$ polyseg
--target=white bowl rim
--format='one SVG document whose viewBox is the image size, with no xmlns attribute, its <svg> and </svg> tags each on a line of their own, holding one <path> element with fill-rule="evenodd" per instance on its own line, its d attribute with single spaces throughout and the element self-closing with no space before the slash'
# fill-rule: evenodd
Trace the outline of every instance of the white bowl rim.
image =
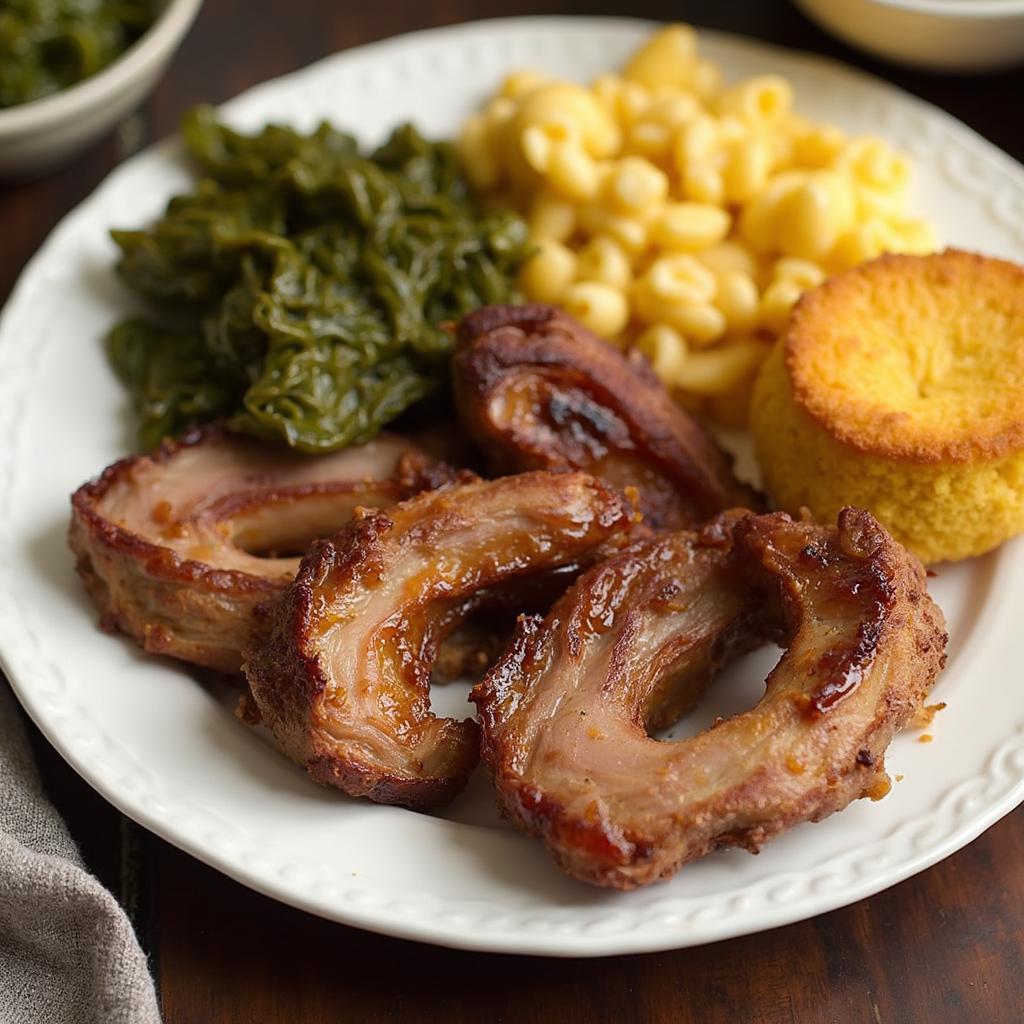
<svg viewBox="0 0 1024 1024">
<path fill-rule="evenodd" d="M 982 20 L 1024 14 L 1024 0 L 873 0 L 878 6 L 961 20 Z"/>
<path fill-rule="evenodd" d="M 136 42 L 110 65 L 69 88 L 39 99 L 0 110 L 0 139 L 24 133 L 44 130 L 79 114 L 119 91 L 170 48 L 185 34 L 204 0 L 168 0 L 156 20 Z"/>
</svg>

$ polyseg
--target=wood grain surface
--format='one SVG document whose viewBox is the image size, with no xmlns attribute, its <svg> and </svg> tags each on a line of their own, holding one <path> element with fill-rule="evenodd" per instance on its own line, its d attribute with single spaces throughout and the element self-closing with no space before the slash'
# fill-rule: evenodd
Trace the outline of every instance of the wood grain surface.
<svg viewBox="0 0 1024 1024">
<path fill-rule="evenodd" d="M 153 964 L 168 1024 L 282 1024 L 462 1022 L 659 1022 L 859 1022 L 1000 1024 L 1024 1018 L 1024 809 L 1010 815 L 965 849 L 935 867 L 873 898 L 818 918 L 762 934 L 673 953 L 574 961 L 461 953 L 379 937 L 313 918 L 248 891 L 123 819 L 74 775 L 36 731 L 31 732 L 45 781 L 95 873 L 127 903 Z M 32 184 L 0 186 L 0 300 L 56 221 L 84 197 L 131 148 L 172 132 L 182 112 L 197 101 L 220 101 L 261 80 L 292 70 L 328 53 L 400 32 L 486 16 L 551 13 L 543 3 L 505 0 L 385 0 L 359 5 L 316 0 L 209 0 L 163 81 L 138 116 L 60 172 Z M 573 3 L 558 13 L 636 15 L 727 29 L 785 45 L 830 54 L 877 73 L 940 105 L 1017 157 L 1024 160 L 1019 101 L 1024 92 L 1024 71 L 973 77 L 932 76 L 877 64 L 825 36 L 787 3 L 763 0 L 660 3 L 641 0 L 628 6 Z"/>
</svg>

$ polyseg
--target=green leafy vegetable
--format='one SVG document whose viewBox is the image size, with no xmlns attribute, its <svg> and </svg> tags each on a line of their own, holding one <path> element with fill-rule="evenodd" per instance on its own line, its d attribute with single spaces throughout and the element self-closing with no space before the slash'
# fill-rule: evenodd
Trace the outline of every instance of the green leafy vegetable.
<svg viewBox="0 0 1024 1024">
<path fill-rule="evenodd" d="M 141 36 L 155 20 L 156 6 L 154 0 L 0 0 L 0 109 L 38 99 L 68 87 L 94 74 L 112 62 Z"/>
<path fill-rule="evenodd" d="M 146 230 L 112 232 L 122 254 L 117 267 L 127 283 L 163 311 L 159 327 L 133 320 L 116 326 L 107 345 L 113 364 L 132 395 L 142 419 L 141 440 L 147 447 L 193 423 L 225 415 L 234 429 L 287 443 L 305 452 L 327 451 L 368 440 L 407 407 L 435 390 L 444 378 L 452 341 L 443 324 L 484 303 L 515 300 L 511 280 L 528 251 L 526 225 L 509 213 L 482 213 L 472 198 L 448 143 L 428 143 L 410 126 L 401 127 L 370 156 L 362 156 L 353 138 L 324 123 L 309 136 L 275 125 L 249 137 L 218 124 L 210 107 L 190 112 L 184 124 L 185 144 L 205 174 L 192 194 L 172 198 L 163 217 Z"/>
</svg>

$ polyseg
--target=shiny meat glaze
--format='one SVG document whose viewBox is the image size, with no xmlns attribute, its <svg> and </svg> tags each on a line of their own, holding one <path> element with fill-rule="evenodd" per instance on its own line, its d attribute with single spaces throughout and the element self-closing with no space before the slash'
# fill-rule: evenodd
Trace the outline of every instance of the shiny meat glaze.
<svg viewBox="0 0 1024 1024">
<path fill-rule="evenodd" d="M 675 402 L 644 361 L 627 359 L 619 350 L 585 330 L 564 312 L 548 306 L 494 306 L 471 313 L 459 325 L 453 372 L 457 408 L 467 431 L 488 456 L 496 473 L 545 468 L 580 468 L 602 477 L 618 487 L 637 486 L 641 509 L 653 526 L 677 528 L 694 524 L 727 507 L 758 507 L 756 496 L 733 478 L 729 458 Z"/>
<path fill-rule="evenodd" d="M 169 655 L 226 672 L 241 671 L 241 648 L 248 638 L 254 605 L 273 596 L 294 577 L 301 559 L 280 554 L 304 550 L 312 539 L 335 532 L 350 519 L 356 506 L 388 506 L 439 480 L 442 474 L 405 439 L 384 435 L 369 444 L 318 458 L 300 455 L 227 433 L 219 428 L 207 428 L 161 448 L 152 455 L 129 458 L 115 464 L 74 494 L 69 542 L 77 557 L 77 568 L 106 625 L 134 637 L 147 651 Z"/>
<path fill-rule="evenodd" d="M 637 515 L 619 492 L 583 473 L 535 472 L 488 482 L 462 484 L 421 495 L 383 512 L 361 512 L 340 535 L 312 546 L 296 579 L 273 607 L 269 621 L 246 655 L 245 672 L 261 715 L 288 756 L 307 768 L 313 779 L 380 802 L 422 807 L 444 802 L 461 789 L 478 757 L 478 730 L 475 722 L 436 718 L 429 709 L 430 672 L 440 641 L 501 584 L 519 585 L 525 577 L 592 562 L 612 544 L 625 538 Z"/>
<path fill-rule="evenodd" d="M 762 843 L 802 820 L 817 821 L 861 796 L 880 797 L 889 789 L 883 755 L 894 734 L 918 711 L 944 661 L 944 620 L 927 593 L 923 568 L 864 511 L 844 509 L 836 530 L 793 521 L 783 514 L 715 519 L 699 533 L 671 533 L 637 545 L 586 572 L 544 619 L 524 619 L 512 647 L 472 693 L 481 715 L 482 749 L 506 814 L 527 831 L 543 838 L 560 867 L 572 876 L 598 885 L 630 889 L 670 876 L 683 864 L 721 846 L 739 845 L 755 852 Z M 757 706 L 689 739 L 660 742 L 647 731 L 670 724 L 693 700 L 727 657 L 769 638 L 789 645 Z"/>
</svg>

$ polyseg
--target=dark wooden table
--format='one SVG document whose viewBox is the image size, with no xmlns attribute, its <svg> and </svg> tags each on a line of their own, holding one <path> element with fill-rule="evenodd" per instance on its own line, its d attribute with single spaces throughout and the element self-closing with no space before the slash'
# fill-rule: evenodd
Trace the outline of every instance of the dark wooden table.
<svg viewBox="0 0 1024 1024">
<path fill-rule="evenodd" d="M 384 938 L 327 923 L 254 894 L 131 824 L 88 788 L 33 729 L 33 740 L 47 785 L 95 873 L 126 902 L 149 954 L 169 1024 L 371 1022 L 713 1022 L 1010 1022 L 1024 1020 L 1024 818 L 1024 809 L 1009 815 L 966 849 L 909 881 L 848 908 L 767 933 L 673 953 L 574 961 L 467 954 Z M 172 132 L 182 111 L 197 101 L 220 101 L 257 82 L 302 66 L 320 56 L 392 34 L 483 16 L 548 13 L 537 1 L 390 0 L 354 5 L 314 0 L 208 0 L 193 30 L 140 119 L 94 146 L 68 169 L 33 184 L 0 189 L 0 300 L 56 221 L 91 190 L 137 141 L 140 122 L 157 138 Z M 1021 160 L 1024 152 L 1019 104 L 1024 92 L 1024 71 L 970 78 L 930 76 L 876 64 L 825 36 L 782 0 L 729 0 L 671 4 L 640 0 L 626 8 L 601 2 L 569 5 L 570 14 L 636 14 L 734 30 L 784 45 L 831 54 L 876 72 L 949 110 Z"/>
</svg>

